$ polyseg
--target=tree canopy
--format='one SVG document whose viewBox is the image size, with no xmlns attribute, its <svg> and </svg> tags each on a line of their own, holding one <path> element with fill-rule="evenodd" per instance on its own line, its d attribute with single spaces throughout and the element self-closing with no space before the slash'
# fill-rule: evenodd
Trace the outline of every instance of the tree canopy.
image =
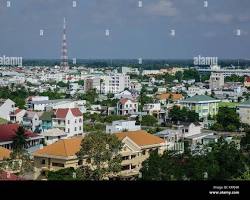
<svg viewBox="0 0 250 200">
<path fill-rule="evenodd" d="M 108 134 L 101 132 L 97 132 L 95 133 L 90 133 L 85 136 L 81 144 L 81 148 L 77 155 L 80 161 L 86 159 L 89 165 L 84 166 L 80 168 L 81 176 L 88 180 L 102 180 L 106 178 L 110 175 L 115 175 L 120 172 L 121 168 L 121 156 L 119 152 L 122 147 L 122 143 L 116 136 L 112 134 Z"/>
</svg>

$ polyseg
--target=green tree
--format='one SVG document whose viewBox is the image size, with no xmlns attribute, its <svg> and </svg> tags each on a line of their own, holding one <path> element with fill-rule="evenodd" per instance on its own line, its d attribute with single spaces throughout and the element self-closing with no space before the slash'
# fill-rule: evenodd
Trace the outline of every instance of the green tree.
<svg viewBox="0 0 250 200">
<path fill-rule="evenodd" d="M 179 71 L 178 70 L 175 74 L 175 79 L 179 80 L 177 81 L 180 82 L 181 82 L 183 77 L 183 72 Z"/>
<path fill-rule="evenodd" d="M 121 156 L 119 153 L 122 147 L 122 143 L 116 136 L 112 134 L 108 134 L 101 132 L 94 133 L 90 133 L 85 136 L 81 144 L 81 150 L 77 153 L 79 160 L 87 159 L 89 165 L 81 168 L 82 177 L 84 177 L 88 180 L 104 180 L 107 176 L 111 175 L 116 175 L 120 172 L 121 168 Z"/>
<path fill-rule="evenodd" d="M 76 175 L 76 170 L 73 168 L 64 168 L 66 169 L 62 169 L 57 171 L 49 171 L 47 175 L 47 179 L 50 181 L 69 181 L 76 180 L 77 176 Z"/>
<path fill-rule="evenodd" d="M 157 125 L 158 120 L 153 116 L 151 115 L 146 115 L 142 116 L 142 118 L 141 125 L 144 126 L 153 126 Z"/>
<path fill-rule="evenodd" d="M 229 131 L 233 130 L 234 131 L 240 127 L 240 120 L 239 116 L 236 112 L 236 109 L 234 108 L 224 107 L 220 107 L 218 113 L 216 117 L 217 123 L 221 124 L 224 127 L 226 127 L 225 130 Z"/>
<path fill-rule="evenodd" d="M 186 69 L 188 70 L 184 70 L 183 75 L 183 79 L 186 80 L 195 79 L 196 82 L 199 82 L 200 80 L 200 76 L 199 72 L 195 69 Z"/>
</svg>

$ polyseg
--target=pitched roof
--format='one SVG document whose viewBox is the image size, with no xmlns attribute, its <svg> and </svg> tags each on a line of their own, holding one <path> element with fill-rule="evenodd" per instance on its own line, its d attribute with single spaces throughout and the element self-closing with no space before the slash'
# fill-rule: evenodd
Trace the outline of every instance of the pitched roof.
<svg viewBox="0 0 250 200">
<path fill-rule="evenodd" d="M 128 137 L 129 138 L 139 146 L 144 146 L 157 144 L 164 143 L 164 140 L 143 130 L 138 130 L 140 131 L 136 131 L 122 132 L 114 134 L 118 137 L 118 139 L 122 140 L 126 137 Z"/>
<path fill-rule="evenodd" d="M 11 153 L 11 151 L 7 149 L 0 146 L 0 161 L 4 159 L 5 158 L 9 158 Z"/>
<path fill-rule="evenodd" d="M 123 105 L 128 101 L 130 100 L 132 102 L 136 102 L 132 99 L 125 98 L 121 98 L 119 101 L 119 103 Z"/>
<path fill-rule="evenodd" d="M 209 96 L 203 95 L 195 95 L 195 96 L 185 99 L 184 101 L 196 102 L 205 101 L 220 101 Z"/>
<path fill-rule="evenodd" d="M 0 173 L 0 181 L 4 181 L 2 180 L 6 181 L 10 181 L 25 180 L 23 178 L 19 177 L 16 175 L 12 173 L 4 171 L 3 171 L 1 172 Z"/>
<path fill-rule="evenodd" d="M 44 147 L 44 148 L 37 151 L 32 155 L 36 156 L 42 155 L 53 156 L 57 156 L 66 157 L 75 156 L 76 153 L 79 152 L 82 139 L 84 138 L 82 137 L 76 137 L 68 139 L 63 139 L 56 142 L 50 145 Z"/>
<path fill-rule="evenodd" d="M 82 115 L 82 114 L 80 110 L 78 109 L 80 108 L 70 108 L 72 109 L 67 108 L 65 109 L 57 109 L 55 114 L 56 116 L 56 118 L 66 118 L 67 114 L 69 111 L 70 109 L 72 113 L 75 117 L 83 116 Z"/>
<path fill-rule="evenodd" d="M 180 100 L 184 97 L 183 96 L 182 94 L 172 93 L 163 93 L 156 96 L 156 98 L 160 100 L 168 100 L 170 98 L 175 101 Z"/>
<path fill-rule="evenodd" d="M 0 126 L 0 142 L 12 141 L 14 136 L 16 135 L 16 132 L 19 126 L 19 124 L 3 124 L 1 125 Z M 39 135 L 33 133 L 33 132 L 27 130 L 25 133 L 26 136 L 29 137 L 35 137 Z"/>
<path fill-rule="evenodd" d="M 245 77 L 245 82 L 250 82 L 250 77 Z"/>
</svg>

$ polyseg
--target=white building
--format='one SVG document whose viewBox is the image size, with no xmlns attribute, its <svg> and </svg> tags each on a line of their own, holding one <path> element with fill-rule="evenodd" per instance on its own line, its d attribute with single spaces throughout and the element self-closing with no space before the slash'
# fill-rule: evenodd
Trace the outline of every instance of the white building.
<svg viewBox="0 0 250 200">
<path fill-rule="evenodd" d="M 224 75 L 222 73 L 218 73 L 212 72 L 210 78 L 210 88 L 211 90 L 215 90 L 222 89 L 224 85 Z"/>
<path fill-rule="evenodd" d="M 189 87 L 187 91 L 187 95 L 190 97 L 197 95 L 211 95 L 211 89 L 202 88 L 194 86 L 190 86 L 192 87 Z"/>
<path fill-rule="evenodd" d="M 161 108 L 161 103 L 152 103 L 148 104 L 145 104 L 143 107 L 143 111 L 148 113 L 149 115 L 153 115 L 154 113 L 157 114 L 160 112 Z"/>
<path fill-rule="evenodd" d="M 134 74 L 139 75 L 139 71 L 138 68 L 124 67 L 122 67 L 122 74 Z"/>
<path fill-rule="evenodd" d="M 11 123 L 18 123 L 18 124 L 22 123 L 24 115 L 25 115 L 26 111 L 22 109 L 18 109 L 18 107 L 15 111 L 10 113 L 10 119 Z"/>
<path fill-rule="evenodd" d="M 15 102 L 13 102 L 13 101 L 9 99 L 5 100 L 4 99 L 0 99 L 0 118 L 10 121 L 10 114 L 14 112 L 15 110 Z"/>
<path fill-rule="evenodd" d="M 58 109 L 55 111 L 55 115 L 53 119 L 52 117 L 52 124 L 54 128 L 58 128 L 64 131 L 67 135 L 67 137 L 70 137 L 83 134 L 83 116 L 81 112 L 78 108 L 67 108 L 65 109 Z"/>
<path fill-rule="evenodd" d="M 52 128 L 54 129 L 50 129 L 45 132 L 41 133 L 42 136 L 44 136 L 44 140 L 46 145 L 49 145 L 54 143 L 61 139 L 63 139 L 67 137 L 67 134 L 62 130 L 58 128 Z"/>
<path fill-rule="evenodd" d="M 106 125 L 106 133 L 116 133 L 126 131 L 134 131 L 141 130 L 141 126 L 139 125 L 135 125 L 136 121 L 119 120 L 117 121 L 113 121 L 112 124 L 108 125 Z"/>
<path fill-rule="evenodd" d="M 137 102 L 134 100 L 128 99 L 126 98 L 122 98 L 117 104 L 117 115 L 129 115 L 134 114 L 138 112 L 138 102 Z"/>
<path fill-rule="evenodd" d="M 109 74 L 108 76 L 104 76 L 103 78 L 103 82 L 101 84 L 101 93 L 104 94 L 112 93 L 115 94 L 121 92 L 125 90 L 125 88 L 130 88 L 130 76 L 122 74 Z"/>
<path fill-rule="evenodd" d="M 153 75 L 162 74 L 164 73 L 159 70 L 143 70 L 142 75 Z"/>
<path fill-rule="evenodd" d="M 41 117 L 42 113 L 43 112 L 36 112 L 30 111 L 26 111 L 25 115 L 23 117 L 22 125 L 26 128 L 32 130 L 34 132 L 38 132 L 40 130 L 41 120 L 39 118 Z"/>
</svg>

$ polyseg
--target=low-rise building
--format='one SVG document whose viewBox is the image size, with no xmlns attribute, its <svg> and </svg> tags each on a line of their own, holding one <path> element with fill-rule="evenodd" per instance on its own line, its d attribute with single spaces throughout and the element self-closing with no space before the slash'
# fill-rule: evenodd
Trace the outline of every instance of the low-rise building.
<svg viewBox="0 0 250 200">
<path fill-rule="evenodd" d="M 12 150 L 13 146 L 12 147 L 13 140 L 19 127 L 19 125 L 17 124 L 3 124 L 5 125 L 0 125 L 0 146 L 6 148 L 10 150 Z M 26 130 L 25 134 L 27 137 L 26 142 L 27 140 L 27 144 L 26 149 L 30 152 L 32 152 L 36 150 L 41 148 L 42 146 L 43 141 L 44 137 L 34 133 L 28 130 Z"/>
<path fill-rule="evenodd" d="M 112 124 L 108 125 L 106 125 L 106 133 L 116 133 L 124 131 L 134 131 L 141 130 L 141 126 L 139 125 L 135 125 L 136 121 L 120 120 L 116 121 L 113 121 Z"/>
<path fill-rule="evenodd" d="M 160 110 L 161 112 L 161 104 L 159 103 L 148 103 L 150 104 L 145 104 L 143 107 L 143 111 L 146 112 L 148 113 L 146 114 L 152 115 L 156 114 L 158 117 Z"/>
<path fill-rule="evenodd" d="M 61 139 L 63 139 L 67 137 L 67 135 L 63 130 L 56 128 L 51 128 L 53 129 L 46 130 L 46 131 L 41 133 L 42 136 L 44 136 L 44 141 L 46 145 L 49 145 L 54 143 Z"/>
</svg>

